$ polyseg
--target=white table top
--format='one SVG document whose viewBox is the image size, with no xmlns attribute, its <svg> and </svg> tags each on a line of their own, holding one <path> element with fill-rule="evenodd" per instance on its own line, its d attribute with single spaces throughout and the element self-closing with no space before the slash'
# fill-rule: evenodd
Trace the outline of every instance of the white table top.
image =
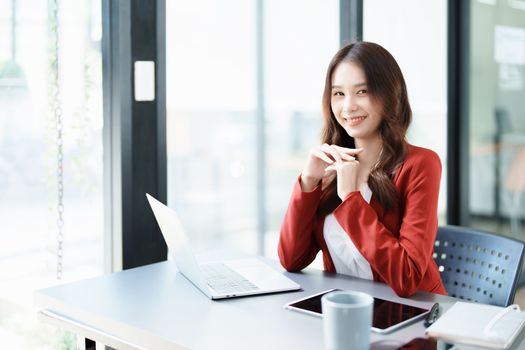
<svg viewBox="0 0 525 350">
<path fill-rule="evenodd" d="M 36 292 L 35 300 L 38 307 L 78 324 L 88 326 L 90 330 L 81 335 L 103 341 L 109 337 L 97 339 L 98 332 L 127 342 L 131 346 L 120 346 L 121 348 L 174 349 L 184 348 L 199 349 L 323 349 L 322 319 L 284 309 L 283 304 L 331 288 L 348 289 L 362 291 L 381 298 L 429 308 L 436 302 L 443 304 L 454 302 L 454 298 L 426 293 L 419 293 L 409 299 L 398 298 L 386 284 L 308 269 L 300 273 L 284 273 L 303 287 L 300 291 L 214 301 L 210 300 L 179 273 L 172 260 L 86 280 L 40 290 Z M 371 334 L 372 349 L 394 349 L 416 337 L 423 337 L 425 328 L 420 321 L 387 335 Z M 277 262 L 266 260 L 275 268 L 283 271 Z"/>
</svg>

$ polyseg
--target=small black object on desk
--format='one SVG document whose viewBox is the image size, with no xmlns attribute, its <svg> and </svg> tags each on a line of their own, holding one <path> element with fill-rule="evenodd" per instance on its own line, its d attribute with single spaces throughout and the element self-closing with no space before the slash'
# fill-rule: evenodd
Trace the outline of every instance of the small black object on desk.
<svg viewBox="0 0 525 350">
<path fill-rule="evenodd" d="M 439 303 L 435 303 L 432 307 L 426 318 L 424 322 L 424 326 L 427 327 L 428 327 L 434 323 L 437 319 L 439 315 Z"/>
</svg>

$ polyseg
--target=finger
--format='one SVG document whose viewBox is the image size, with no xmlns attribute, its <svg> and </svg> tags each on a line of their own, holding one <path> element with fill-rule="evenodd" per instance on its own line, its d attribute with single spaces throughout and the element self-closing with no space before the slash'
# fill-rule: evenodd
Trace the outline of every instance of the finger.
<svg viewBox="0 0 525 350">
<path fill-rule="evenodd" d="M 326 171 L 334 171 L 336 172 L 342 169 L 345 163 L 335 163 L 331 165 L 326 167 L 325 170 Z"/>
<path fill-rule="evenodd" d="M 341 157 L 338 151 L 333 148 L 329 145 L 327 144 L 323 144 L 321 148 L 324 152 L 332 156 L 335 161 L 341 163 L 342 161 Z"/>
<path fill-rule="evenodd" d="M 324 169 L 326 170 L 323 176 L 323 178 L 329 178 L 336 177 L 336 173 L 335 170 L 331 169 L 332 170 L 328 170 Z"/>
<path fill-rule="evenodd" d="M 340 155 L 343 160 L 350 161 L 355 161 L 356 159 L 356 158 L 345 153 L 340 153 Z"/>
<path fill-rule="evenodd" d="M 357 149 L 343 147 L 335 145 L 331 145 L 331 147 L 335 148 L 339 152 L 351 155 L 353 155 L 361 153 L 363 150 L 363 148 L 355 148 Z"/>
<path fill-rule="evenodd" d="M 334 161 L 327 156 L 324 152 L 320 151 L 313 151 L 312 154 L 318 158 L 329 164 L 333 164 Z"/>
<path fill-rule="evenodd" d="M 363 150 L 363 148 L 349 148 L 343 147 L 336 145 L 330 145 L 340 153 L 343 154 L 355 155 L 360 154 Z"/>
</svg>

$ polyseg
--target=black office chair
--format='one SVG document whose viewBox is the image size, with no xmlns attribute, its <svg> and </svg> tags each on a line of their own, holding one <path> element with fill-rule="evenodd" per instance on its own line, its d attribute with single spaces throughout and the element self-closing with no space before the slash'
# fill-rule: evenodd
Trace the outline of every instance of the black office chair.
<svg viewBox="0 0 525 350">
<path fill-rule="evenodd" d="M 450 296 L 481 303 L 502 306 L 507 306 L 513 303 L 519 277 L 521 270 L 525 247 L 525 243 L 514 239 L 464 227 L 450 226 L 438 227 L 437 236 L 434 247 L 434 258 L 439 268 L 446 290 Z"/>
</svg>

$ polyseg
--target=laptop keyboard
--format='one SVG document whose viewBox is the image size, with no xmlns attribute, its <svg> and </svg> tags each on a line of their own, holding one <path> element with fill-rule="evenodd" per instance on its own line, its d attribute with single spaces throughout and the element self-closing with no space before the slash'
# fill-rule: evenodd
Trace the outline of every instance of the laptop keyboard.
<svg viewBox="0 0 525 350">
<path fill-rule="evenodd" d="M 205 276 L 207 284 L 213 289 L 219 293 L 223 293 L 227 294 L 258 290 L 259 288 L 241 275 L 224 264 L 222 263 L 214 263 L 212 264 L 208 264 L 200 265 L 200 267 Z"/>
</svg>

